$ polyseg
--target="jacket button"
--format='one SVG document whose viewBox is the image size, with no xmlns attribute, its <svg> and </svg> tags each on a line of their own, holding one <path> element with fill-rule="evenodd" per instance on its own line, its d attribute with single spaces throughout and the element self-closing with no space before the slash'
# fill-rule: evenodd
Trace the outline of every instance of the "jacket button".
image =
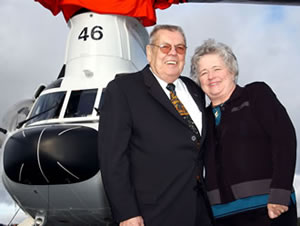
<svg viewBox="0 0 300 226">
<path fill-rule="evenodd" d="M 196 141 L 196 139 L 197 139 L 195 135 L 194 134 L 191 138 L 192 141 Z"/>
</svg>

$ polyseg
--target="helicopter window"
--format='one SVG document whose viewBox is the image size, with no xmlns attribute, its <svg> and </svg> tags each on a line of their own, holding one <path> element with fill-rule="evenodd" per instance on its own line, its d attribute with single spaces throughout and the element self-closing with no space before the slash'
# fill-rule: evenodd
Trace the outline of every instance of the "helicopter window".
<svg viewBox="0 0 300 226">
<path fill-rule="evenodd" d="M 54 93 L 50 93 L 39 97 L 36 104 L 35 105 L 29 118 L 31 118 L 28 122 L 29 124 L 38 121 L 55 118 L 58 118 L 65 96 L 66 92 L 58 92 Z"/>
<path fill-rule="evenodd" d="M 97 92 L 97 89 L 91 89 L 87 90 L 84 90 L 72 91 L 67 107 L 65 115 L 65 117 L 82 117 L 93 114 L 92 113 L 94 108 L 94 104 Z"/>
</svg>

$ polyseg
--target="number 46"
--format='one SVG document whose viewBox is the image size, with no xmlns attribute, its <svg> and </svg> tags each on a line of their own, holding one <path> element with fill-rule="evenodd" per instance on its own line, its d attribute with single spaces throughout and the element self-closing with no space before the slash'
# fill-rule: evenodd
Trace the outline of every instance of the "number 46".
<svg viewBox="0 0 300 226">
<path fill-rule="evenodd" d="M 103 34 L 102 32 L 103 28 L 100 26 L 94 26 L 91 30 L 90 36 L 88 33 L 88 27 L 84 27 L 80 34 L 79 33 L 78 40 L 83 39 L 83 41 L 85 41 L 90 37 L 94 40 L 99 40 L 103 38 Z"/>
</svg>

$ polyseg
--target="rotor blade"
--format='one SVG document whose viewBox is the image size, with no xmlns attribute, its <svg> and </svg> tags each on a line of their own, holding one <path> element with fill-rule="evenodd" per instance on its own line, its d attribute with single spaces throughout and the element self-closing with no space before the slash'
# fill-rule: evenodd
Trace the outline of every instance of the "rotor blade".
<svg viewBox="0 0 300 226">
<path fill-rule="evenodd" d="M 300 0 L 187 0 L 187 3 L 239 3 L 256 4 L 262 4 L 279 5 L 300 5 Z"/>
<path fill-rule="evenodd" d="M 21 121 L 25 120 L 33 104 L 34 100 L 32 99 L 28 99 L 20 101 L 19 102 L 10 107 L 4 115 L 3 120 L 2 118 L 1 128 L 5 129 L 10 132 L 16 129 L 16 127 L 20 121 Z"/>
<path fill-rule="evenodd" d="M 0 149 L 7 135 L 7 133 L 11 132 L 15 130 L 19 122 L 25 120 L 33 104 L 34 100 L 32 99 L 27 99 L 20 101 L 9 108 L 0 121 Z"/>
</svg>

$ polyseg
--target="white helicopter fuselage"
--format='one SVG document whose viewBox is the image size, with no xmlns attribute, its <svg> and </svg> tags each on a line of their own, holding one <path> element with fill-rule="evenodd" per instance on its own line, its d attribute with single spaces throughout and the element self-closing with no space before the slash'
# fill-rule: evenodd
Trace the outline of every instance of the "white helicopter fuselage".
<svg viewBox="0 0 300 226">
<path fill-rule="evenodd" d="M 117 15 L 102 15 L 91 12 L 84 12 L 74 15 L 68 22 L 70 29 L 67 44 L 64 66 L 57 80 L 47 86 L 40 92 L 36 94 L 36 99 L 26 120 L 20 124 L 19 128 L 9 133 L 3 145 L 3 183 L 12 197 L 24 211 L 34 218 L 36 225 L 108 225 L 112 223 L 109 205 L 107 201 L 102 183 L 98 155 L 97 144 L 99 116 L 98 108 L 106 86 L 117 74 L 137 71 L 143 68 L 147 63 L 145 52 L 145 47 L 149 39 L 147 31 L 136 19 Z"/>
</svg>

